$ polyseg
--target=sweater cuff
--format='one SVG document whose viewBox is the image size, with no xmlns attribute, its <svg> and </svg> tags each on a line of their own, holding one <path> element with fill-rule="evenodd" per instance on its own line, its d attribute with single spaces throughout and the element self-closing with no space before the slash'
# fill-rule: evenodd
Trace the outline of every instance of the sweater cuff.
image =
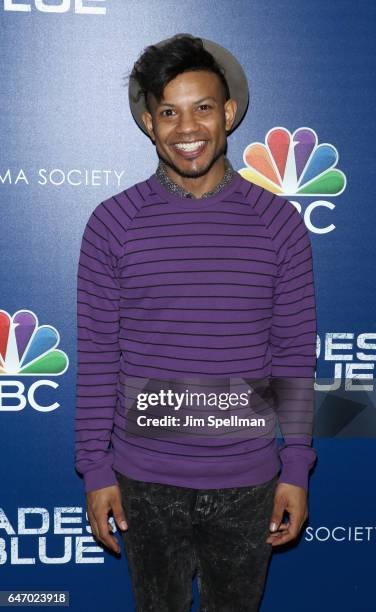
<svg viewBox="0 0 376 612">
<path fill-rule="evenodd" d="M 303 488 L 308 493 L 308 485 L 309 473 L 310 469 L 308 465 L 304 462 L 291 462 L 283 464 L 277 484 L 281 483 L 292 484 Z"/>
<path fill-rule="evenodd" d="M 115 485 L 118 485 L 118 481 L 114 472 L 111 466 L 106 465 L 99 468 L 91 470 L 83 474 L 84 479 L 85 491 L 87 493 L 91 491 Z"/>
</svg>

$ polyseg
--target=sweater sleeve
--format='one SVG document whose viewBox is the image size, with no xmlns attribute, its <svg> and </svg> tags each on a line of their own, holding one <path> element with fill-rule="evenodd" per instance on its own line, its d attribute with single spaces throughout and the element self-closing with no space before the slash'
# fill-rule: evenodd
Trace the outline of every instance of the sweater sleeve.
<svg viewBox="0 0 376 612">
<path fill-rule="evenodd" d="M 316 451 L 311 447 L 313 428 L 314 406 L 314 384 L 316 364 L 316 309 L 311 242 L 304 222 L 296 209 L 291 210 L 290 203 L 286 203 L 290 212 L 287 222 L 291 228 L 287 233 L 287 238 L 279 251 L 278 273 L 274 289 L 272 321 L 270 340 L 272 359 L 272 374 L 271 383 L 275 398 L 275 407 L 284 443 L 278 448 L 282 466 L 278 482 L 294 484 L 307 490 L 309 472 L 316 460 Z"/>
<path fill-rule="evenodd" d="M 112 235 L 109 227 L 107 209 L 100 204 L 92 213 L 85 227 L 82 239 L 78 266 L 77 283 L 77 368 L 75 430 L 75 467 L 84 476 L 85 492 L 117 484 L 117 480 L 112 468 L 113 457 L 110 441 L 117 398 L 117 384 L 120 366 L 119 329 L 119 314 L 120 292 L 117 271 L 118 259 L 114 253 L 111 244 Z"/>
</svg>

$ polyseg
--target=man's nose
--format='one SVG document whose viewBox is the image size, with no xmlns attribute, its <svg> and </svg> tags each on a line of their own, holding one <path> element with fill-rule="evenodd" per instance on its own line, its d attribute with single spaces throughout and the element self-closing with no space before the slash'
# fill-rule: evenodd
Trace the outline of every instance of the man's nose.
<svg viewBox="0 0 376 612">
<path fill-rule="evenodd" d="M 190 112 L 180 114 L 178 123 L 175 129 L 180 133 L 188 133 L 197 131 L 198 128 L 197 119 L 194 114 Z"/>
</svg>

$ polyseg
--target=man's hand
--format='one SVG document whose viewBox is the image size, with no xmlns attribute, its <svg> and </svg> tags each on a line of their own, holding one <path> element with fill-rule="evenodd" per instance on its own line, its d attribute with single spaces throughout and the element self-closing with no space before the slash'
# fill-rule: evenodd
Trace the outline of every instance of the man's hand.
<svg viewBox="0 0 376 612">
<path fill-rule="evenodd" d="M 111 486 L 91 491 L 86 494 L 87 508 L 87 512 L 93 535 L 102 543 L 116 553 L 120 553 L 120 549 L 117 538 L 113 535 L 110 535 L 110 525 L 108 521 L 108 515 L 111 510 L 115 521 L 119 529 L 123 530 L 127 530 L 128 526 L 126 522 L 121 501 L 121 496 L 120 489 L 118 485 Z"/>
<path fill-rule="evenodd" d="M 304 522 L 308 518 L 307 501 L 307 492 L 301 487 L 295 485 L 284 483 L 279 483 L 276 488 L 274 500 L 274 506 L 270 524 L 270 531 L 273 533 L 267 538 L 266 542 L 275 546 L 280 545 L 295 539 L 298 535 Z M 289 513 L 289 519 L 287 523 L 281 521 L 285 510 Z"/>
</svg>

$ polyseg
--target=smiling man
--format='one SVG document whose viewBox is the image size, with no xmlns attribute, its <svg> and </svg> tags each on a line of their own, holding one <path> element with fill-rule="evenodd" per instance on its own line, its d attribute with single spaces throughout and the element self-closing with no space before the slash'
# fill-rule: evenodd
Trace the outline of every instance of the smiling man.
<svg viewBox="0 0 376 612">
<path fill-rule="evenodd" d="M 202 197 L 203 193 L 211 190 L 221 181 L 225 173 L 226 131 L 230 130 L 233 123 L 237 107 L 236 101 L 228 98 L 225 87 L 217 73 L 202 71 L 188 71 L 177 76 L 165 86 L 163 99 L 158 102 L 152 93 L 148 105 L 151 112 L 144 112 L 142 117 L 150 136 L 155 143 L 159 159 L 168 167 L 167 174 L 175 182 L 197 197 Z"/>
<path fill-rule="evenodd" d="M 227 136 L 240 124 L 248 105 L 248 84 L 240 64 L 226 49 L 210 41 L 182 34 L 146 48 L 133 67 L 129 82 L 129 98 L 133 118 L 154 145 L 159 162 L 153 175 L 98 204 L 87 222 L 82 241 L 78 274 L 78 366 L 76 426 L 76 468 L 84 475 L 88 514 L 94 537 L 113 552 L 121 551 L 116 537 L 109 532 L 109 513 L 122 532 L 138 612 L 189 612 L 192 598 L 192 577 L 197 570 L 202 612 L 255 611 L 259 608 L 272 548 L 296 539 L 307 517 L 308 475 L 317 455 L 311 445 L 316 335 L 316 318 L 311 247 L 307 231 L 293 204 L 240 177 L 227 157 Z M 178 431 L 180 413 L 161 404 L 146 407 L 146 418 L 174 414 L 175 431 L 135 429 L 137 413 L 131 409 L 141 381 L 185 390 L 191 384 L 207 391 L 234 379 L 255 383 L 256 411 L 266 425 L 259 435 L 244 427 L 222 430 L 220 437 L 200 429 L 206 418 L 187 420 L 201 424 L 187 436 Z M 275 430 L 277 419 L 285 442 L 278 446 Z M 236 422 L 235 412 L 224 423 Z"/>
</svg>

